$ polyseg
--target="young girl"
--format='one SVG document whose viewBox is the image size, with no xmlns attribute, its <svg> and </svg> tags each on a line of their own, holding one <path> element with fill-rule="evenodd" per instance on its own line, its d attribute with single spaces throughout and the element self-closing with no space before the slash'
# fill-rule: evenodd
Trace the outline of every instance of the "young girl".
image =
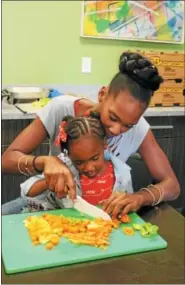
<svg viewBox="0 0 185 285">
<path fill-rule="evenodd" d="M 104 129 L 99 119 L 91 117 L 78 117 L 67 116 L 63 120 L 59 128 L 59 131 L 56 142 L 61 148 L 61 153 L 59 157 L 68 167 L 73 174 L 76 184 L 76 193 L 93 205 L 99 205 L 109 198 L 113 191 L 115 192 L 122 193 L 126 191 L 130 193 L 133 193 L 130 172 L 130 168 L 106 150 L 106 142 Z M 58 199 L 55 192 L 48 188 L 44 174 L 40 175 L 37 175 L 30 178 L 21 184 L 21 196 L 25 199 L 19 200 L 26 211 L 45 210 L 60 208 L 66 208 L 73 207 L 73 203 L 71 199 L 67 198 Z M 18 211 L 17 200 L 5 204 L 2 208 L 2 214 L 9 214 L 8 209 L 11 209 L 11 213 L 20 212 L 21 204 Z M 66 196 L 69 187 L 65 184 L 65 192 L 63 196 Z M 12 210 L 16 204 L 16 211 Z"/>
</svg>

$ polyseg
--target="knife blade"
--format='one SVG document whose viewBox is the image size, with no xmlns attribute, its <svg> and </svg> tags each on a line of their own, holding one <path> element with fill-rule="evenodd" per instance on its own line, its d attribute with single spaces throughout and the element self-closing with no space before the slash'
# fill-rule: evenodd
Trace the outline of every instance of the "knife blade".
<svg viewBox="0 0 185 285">
<path fill-rule="evenodd" d="M 77 196 L 74 202 L 74 208 L 80 212 L 84 214 L 86 214 L 92 217 L 97 218 L 102 218 L 104 220 L 110 221 L 111 219 L 111 218 L 106 212 L 99 208 L 89 203 L 79 196 L 77 194 Z"/>
</svg>

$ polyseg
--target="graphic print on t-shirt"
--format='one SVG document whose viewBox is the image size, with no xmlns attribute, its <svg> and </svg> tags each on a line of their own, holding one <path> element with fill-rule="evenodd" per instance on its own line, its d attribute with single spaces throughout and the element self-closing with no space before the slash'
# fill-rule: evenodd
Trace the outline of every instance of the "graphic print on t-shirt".
<svg viewBox="0 0 185 285">
<path fill-rule="evenodd" d="M 81 187 L 82 191 L 82 198 L 86 200 L 88 202 L 94 205 L 97 205 L 101 203 L 105 200 L 109 198 L 112 192 L 115 182 L 115 178 L 113 166 L 111 161 L 109 161 L 106 170 L 104 174 L 100 176 L 99 175 L 94 178 L 89 178 L 85 175 L 81 175 L 80 180 Z"/>
</svg>

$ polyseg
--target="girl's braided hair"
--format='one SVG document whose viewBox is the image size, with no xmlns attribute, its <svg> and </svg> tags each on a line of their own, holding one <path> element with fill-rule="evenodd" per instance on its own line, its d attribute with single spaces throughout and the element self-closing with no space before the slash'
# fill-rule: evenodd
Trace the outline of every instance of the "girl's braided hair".
<svg viewBox="0 0 185 285">
<path fill-rule="evenodd" d="M 66 142 L 60 141 L 62 152 L 64 149 L 68 150 L 70 141 L 73 141 L 78 139 L 82 136 L 89 134 L 89 135 L 96 136 L 102 140 L 104 140 L 105 136 L 106 136 L 105 131 L 101 122 L 98 118 L 94 117 L 81 117 L 65 116 L 61 122 L 65 122 Z"/>
</svg>

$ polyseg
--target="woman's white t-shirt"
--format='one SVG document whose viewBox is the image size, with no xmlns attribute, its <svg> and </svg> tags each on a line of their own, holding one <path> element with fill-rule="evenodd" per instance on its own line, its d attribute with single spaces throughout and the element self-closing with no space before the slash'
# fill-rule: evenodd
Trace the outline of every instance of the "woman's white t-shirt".
<svg viewBox="0 0 185 285">
<path fill-rule="evenodd" d="M 55 98 L 51 100 L 52 101 L 38 113 L 38 116 L 42 122 L 46 129 L 50 139 L 50 155 L 59 155 L 61 151 L 60 148 L 55 145 L 55 140 L 59 129 L 59 125 L 63 119 L 65 115 L 70 115 L 75 116 L 74 107 L 74 102 L 80 98 L 67 95 L 62 95 Z M 138 150 L 148 131 L 150 127 L 149 125 L 143 117 L 141 117 L 137 124 L 131 129 L 126 132 L 119 135 L 119 136 L 108 138 L 108 146 L 110 151 L 116 156 L 124 162 L 126 162 L 129 157 Z"/>
</svg>

